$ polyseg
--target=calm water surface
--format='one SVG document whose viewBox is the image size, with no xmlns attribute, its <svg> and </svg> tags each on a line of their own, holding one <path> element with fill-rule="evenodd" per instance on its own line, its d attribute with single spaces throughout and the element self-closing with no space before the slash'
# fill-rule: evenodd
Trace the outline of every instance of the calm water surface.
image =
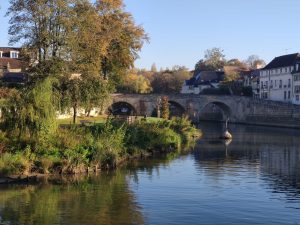
<svg viewBox="0 0 300 225">
<path fill-rule="evenodd" d="M 234 138 L 230 144 L 217 140 L 223 125 L 213 123 L 207 124 L 203 123 L 201 127 L 205 135 L 203 139 L 199 141 L 192 152 L 186 155 L 172 155 L 159 159 L 155 159 L 128 165 L 116 171 L 91 176 L 65 177 L 54 182 L 46 181 L 41 184 L 24 186 L 16 185 L 0 188 L 0 224 L 67 224 L 76 225 L 83 224 L 87 225 L 100 224 L 205 224 L 271 224 L 300 224 L 300 131 L 295 130 L 235 125 L 229 125 Z"/>
</svg>

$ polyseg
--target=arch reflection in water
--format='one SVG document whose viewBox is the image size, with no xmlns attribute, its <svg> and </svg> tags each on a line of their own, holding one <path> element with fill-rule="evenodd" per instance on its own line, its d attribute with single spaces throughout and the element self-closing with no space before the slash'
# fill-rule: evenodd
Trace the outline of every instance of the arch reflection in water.
<svg viewBox="0 0 300 225">
<path fill-rule="evenodd" d="M 236 172 L 243 167 L 247 170 L 256 171 L 264 180 L 268 182 L 271 187 L 271 192 L 284 193 L 287 201 L 296 201 L 300 203 L 300 138 L 299 140 L 300 131 L 296 130 L 276 128 L 252 126 L 241 126 L 231 124 L 231 129 L 234 136 L 235 137 L 229 145 L 217 139 L 216 138 L 224 125 L 218 124 L 202 123 L 202 128 L 204 132 L 204 138 L 197 144 L 194 156 L 196 161 L 200 163 L 198 165 L 201 170 L 205 167 L 205 171 L 217 174 L 222 174 L 222 168 L 228 168 L 233 167 L 232 172 L 236 167 Z"/>
</svg>

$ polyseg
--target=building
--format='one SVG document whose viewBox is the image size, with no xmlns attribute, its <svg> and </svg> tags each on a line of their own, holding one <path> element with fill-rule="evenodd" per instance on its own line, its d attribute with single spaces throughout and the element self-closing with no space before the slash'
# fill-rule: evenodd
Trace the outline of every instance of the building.
<svg viewBox="0 0 300 225">
<path fill-rule="evenodd" d="M 284 55 L 275 58 L 265 67 L 260 71 L 260 99 L 266 99 L 276 101 L 280 101 L 284 102 L 300 104 L 300 101 L 296 101 L 296 95 L 294 84 L 298 85 L 298 81 L 292 82 L 299 76 L 295 72 L 296 66 L 296 62 L 300 61 L 300 56 L 299 52 L 294 54 Z"/>
<path fill-rule="evenodd" d="M 292 102 L 295 104 L 300 104 L 300 59 L 298 59 L 295 64 L 294 69 L 292 73 L 293 77 L 293 95 Z"/>
<path fill-rule="evenodd" d="M 3 82 L 8 83 L 25 83 L 27 79 L 27 77 L 25 73 L 23 73 L 23 64 L 19 57 L 21 49 L 20 48 L 0 47 L 0 77 Z"/>
<path fill-rule="evenodd" d="M 221 82 L 224 78 L 224 72 L 220 71 L 200 71 L 199 73 L 194 76 L 190 79 L 185 81 L 183 85 L 181 93 L 186 94 L 200 94 L 204 89 L 213 88 L 218 88 L 219 86 L 220 80 Z"/>
<path fill-rule="evenodd" d="M 0 76 L 3 75 L 4 72 L 21 72 L 22 68 L 22 64 L 20 58 L 19 60 L 20 48 L 14 48 L 4 47 L 0 47 Z"/>
<path fill-rule="evenodd" d="M 243 78 L 243 86 L 246 87 L 251 87 L 252 91 L 252 94 L 253 98 L 260 98 L 260 94 L 259 93 L 260 89 L 259 86 L 260 82 L 259 77 L 260 73 L 260 69 L 254 69 L 256 70 L 251 70 L 243 72 L 241 75 Z"/>
</svg>

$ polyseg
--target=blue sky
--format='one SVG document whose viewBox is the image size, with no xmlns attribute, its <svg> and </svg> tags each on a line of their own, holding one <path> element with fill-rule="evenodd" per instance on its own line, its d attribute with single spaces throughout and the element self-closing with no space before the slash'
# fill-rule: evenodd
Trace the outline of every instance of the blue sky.
<svg viewBox="0 0 300 225">
<path fill-rule="evenodd" d="M 143 68 L 150 68 L 152 63 L 156 63 L 157 67 L 171 67 L 174 65 L 183 65 L 192 69 L 197 61 L 203 57 L 205 50 L 214 47 L 219 47 L 223 49 L 227 59 L 234 58 L 246 59 L 250 55 L 254 54 L 258 55 L 267 62 L 276 56 L 288 53 L 300 52 L 300 35 L 299 22 L 300 0 L 183 0 L 125 0 L 126 10 L 132 13 L 137 23 L 144 27 L 150 38 L 150 43 L 145 45 L 140 54 L 140 59 L 136 61 L 136 67 Z M 0 0 L 0 46 L 6 46 L 8 43 L 8 37 L 7 33 L 8 25 L 8 18 L 3 17 L 8 6 L 8 0 Z"/>
</svg>

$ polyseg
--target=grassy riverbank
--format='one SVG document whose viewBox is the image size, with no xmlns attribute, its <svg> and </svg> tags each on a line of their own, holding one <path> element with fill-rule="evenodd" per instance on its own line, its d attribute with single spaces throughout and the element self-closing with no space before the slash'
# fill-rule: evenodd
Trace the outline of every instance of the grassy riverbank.
<svg viewBox="0 0 300 225">
<path fill-rule="evenodd" d="M 85 126 L 73 125 L 60 127 L 53 135 L 37 145 L 26 140 L 20 142 L 10 138 L 5 132 L 0 133 L 0 150 L 2 153 L 0 159 L 0 176 L 15 175 L 46 174 L 53 173 L 76 173 L 113 168 L 129 158 L 146 156 L 158 151 L 164 153 L 185 150 L 192 144 L 195 138 L 201 136 L 201 132 L 192 126 L 188 120 L 184 118 L 175 118 L 171 120 L 154 120 L 150 118 L 146 120 L 139 120 L 132 124 L 128 124 L 109 120 L 104 123 L 100 123 L 89 126 Z"/>
</svg>

